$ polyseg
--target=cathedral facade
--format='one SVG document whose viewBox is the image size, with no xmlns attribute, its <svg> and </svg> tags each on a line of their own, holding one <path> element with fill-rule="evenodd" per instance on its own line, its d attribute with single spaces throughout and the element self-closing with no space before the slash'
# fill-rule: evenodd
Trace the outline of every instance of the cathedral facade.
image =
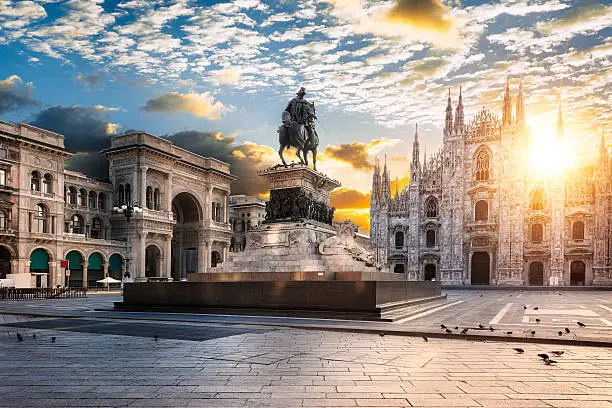
<svg viewBox="0 0 612 408">
<path fill-rule="evenodd" d="M 602 136 L 597 162 L 586 170 L 563 170 L 553 176 L 542 176 L 530 170 L 527 158 L 532 139 L 525 122 L 525 108 L 521 83 L 518 89 L 514 110 L 510 88 L 507 81 L 501 118 L 484 107 L 469 123 L 465 123 L 461 89 L 454 113 L 449 90 L 444 122 L 442 149 L 421 162 L 418 129 L 414 136 L 409 185 L 392 196 L 388 169 L 385 162 L 382 172 L 378 162 L 374 170 L 370 208 L 371 245 L 379 265 L 386 271 L 404 273 L 412 280 L 438 280 L 447 285 L 612 285 L 612 159 Z M 562 112 L 559 104 L 556 141 L 561 144 L 564 138 Z"/>
</svg>

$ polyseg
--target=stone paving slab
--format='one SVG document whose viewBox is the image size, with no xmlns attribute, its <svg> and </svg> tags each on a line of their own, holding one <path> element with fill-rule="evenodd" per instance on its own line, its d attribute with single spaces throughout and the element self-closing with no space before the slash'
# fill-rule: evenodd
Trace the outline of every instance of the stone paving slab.
<svg viewBox="0 0 612 408">
<path fill-rule="evenodd" d="M 232 326 L 241 330 L 231 332 L 219 325 L 165 324 L 164 336 L 155 341 L 150 334 L 161 325 L 153 325 L 139 337 L 136 332 L 125 335 L 101 332 L 74 331 L 75 327 L 59 330 L 55 328 L 33 329 L 34 324 L 18 327 L 34 321 L 43 322 L 47 319 L 20 320 L 9 317 L 7 323 L 15 325 L 2 327 L 0 333 L 0 407 L 284 407 L 521 407 L 612 407 L 612 351 L 601 347 L 567 346 L 555 365 L 546 366 L 536 354 L 560 348 L 544 344 L 490 342 L 447 339 L 431 339 L 427 342 L 419 338 L 387 335 L 276 328 L 260 326 L 255 330 Z M 189 330 L 208 331 L 208 337 L 194 339 Z M 23 331 L 24 341 L 19 343 L 14 335 L 17 330 Z M 181 339 L 171 333 L 174 329 L 192 340 Z M 525 354 L 513 352 L 512 347 L 523 347 Z M 58 339 L 51 344 L 51 335 Z M 31 336 L 36 329 L 37 339 Z M 128 325 L 140 322 L 123 322 Z"/>
</svg>

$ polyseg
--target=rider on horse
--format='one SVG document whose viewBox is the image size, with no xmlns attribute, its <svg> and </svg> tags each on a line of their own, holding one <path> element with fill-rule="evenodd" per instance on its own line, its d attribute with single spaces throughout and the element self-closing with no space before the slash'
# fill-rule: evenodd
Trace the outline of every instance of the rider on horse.
<svg viewBox="0 0 612 408">
<path fill-rule="evenodd" d="M 314 104 L 304 99 L 305 92 L 305 88 L 301 87 L 297 94 L 297 96 L 290 101 L 285 110 L 290 114 L 290 120 L 303 125 L 307 133 L 307 140 L 303 141 L 305 145 L 310 139 L 311 140 L 314 134 L 315 122 L 316 117 L 313 113 L 314 111 Z"/>
</svg>

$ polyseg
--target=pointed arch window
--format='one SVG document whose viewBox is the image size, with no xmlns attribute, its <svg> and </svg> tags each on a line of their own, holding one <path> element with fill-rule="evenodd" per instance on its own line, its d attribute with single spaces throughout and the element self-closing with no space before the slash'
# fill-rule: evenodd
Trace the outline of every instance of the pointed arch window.
<svg viewBox="0 0 612 408">
<path fill-rule="evenodd" d="M 488 153 L 485 149 L 481 149 L 476 158 L 476 166 L 475 177 L 477 181 L 484 181 L 489 180 L 490 174 L 490 162 Z"/>
<path fill-rule="evenodd" d="M 530 204 L 530 209 L 535 210 L 543 210 L 544 206 L 544 192 L 542 188 L 543 187 L 537 187 L 532 194 Z"/>
<path fill-rule="evenodd" d="M 431 218 L 439 217 L 438 216 L 438 202 L 436 198 L 435 197 L 431 197 L 429 198 L 428 198 L 425 205 L 425 209 L 426 217 Z"/>
</svg>

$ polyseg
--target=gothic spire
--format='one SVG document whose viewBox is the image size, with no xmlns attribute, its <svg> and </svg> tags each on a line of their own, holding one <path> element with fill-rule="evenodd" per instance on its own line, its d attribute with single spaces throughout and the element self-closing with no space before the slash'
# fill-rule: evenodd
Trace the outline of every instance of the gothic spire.
<svg viewBox="0 0 612 408">
<path fill-rule="evenodd" d="M 411 179 L 411 186 L 413 182 L 418 182 L 420 175 L 421 170 L 420 159 L 420 154 L 418 136 L 418 123 L 415 126 L 415 132 L 413 145 L 412 156 L 412 162 L 410 167 Z"/>
<path fill-rule="evenodd" d="M 388 168 L 387 167 L 386 156 L 385 154 L 385 159 L 384 168 L 382 176 L 381 198 L 383 200 L 388 201 L 390 198 L 390 184 Z"/>
<path fill-rule="evenodd" d="M 395 198 L 398 198 L 399 196 L 399 189 L 398 191 L 399 180 L 397 176 L 396 177 L 395 181 L 396 187 L 395 194 Z"/>
<path fill-rule="evenodd" d="M 518 96 L 517 94 L 516 115 L 516 120 L 517 124 L 522 125 L 526 124 L 525 123 L 525 112 L 523 96 L 523 87 L 522 76 L 519 83 Z"/>
<path fill-rule="evenodd" d="M 557 139 L 562 140 L 564 139 L 564 128 L 563 123 L 562 102 L 562 95 L 560 92 L 559 97 L 558 115 L 557 124 Z"/>
<path fill-rule="evenodd" d="M 512 122 L 512 108 L 510 92 L 509 83 L 509 77 L 508 75 L 506 82 L 504 97 L 503 105 L 502 118 L 502 125 L 510 125 Z"/>
<path fill-rule="evenodd" d="M 460 90 L 458 102 L 455 112 L 455 121 L 454 125 L 455 133 L 458 134 L 462 133 L 464 126 L 464 107 L 462 103 L 462 88 L 460 85 Z"/>
<path fill-rule="evenodd" d="M 448 101 L 446 109 L 445 121 L 445 125 L 444 132 L 445 136 L 450 135 L 452 131 L 453 127 L 453 112 L 450 93 L 450 89 L 449 87 Z"/>
<path fill-rule="evenodd" d="M 599 167 L 600 165 L 600 171 L 605 174 L 608 170 L 609 164 L 609 155 L 608 150 L 606 146 L 605 135 L 602 128 L 602 130 L 600 146 L 599 158 L 600 162 Z"/>
<path fill-rule="evenodd" d="M 379 200 L 381 191 L 380 190 L 381 179 L 380 176 L 380 167 L 378 158 L 377 157 L 374 169 L 374 171 L 372 185 L 372 191 L 371 200 L 372 206 L 376 207 L 376 202 Z"/>
</svg>

